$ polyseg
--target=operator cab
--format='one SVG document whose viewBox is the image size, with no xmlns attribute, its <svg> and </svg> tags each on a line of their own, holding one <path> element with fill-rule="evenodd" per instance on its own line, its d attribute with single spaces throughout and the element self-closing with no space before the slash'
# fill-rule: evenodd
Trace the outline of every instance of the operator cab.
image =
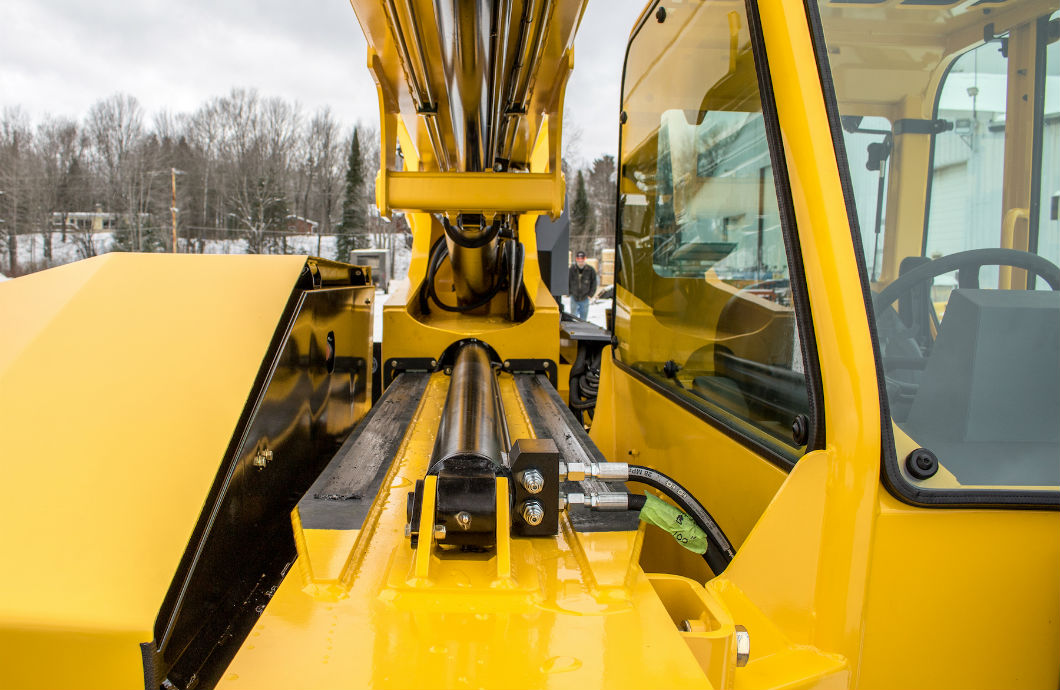
<svg viewBox="0 0 1060 690">
<path fill-rule="evenodd" d="M 856 217 L 872 292 L 886 391 L 902 478 L 919 490 L 988 488 L 1055 489 L 1060 483 L 1060 227 L 1057 214 L 1060 179 L 1060 65 L 1057 12 L 1046 2 L 1019 2 L 916 8 L 917 26 L 932 26 L 933 36 L 918 35 L 905 6 L 857 3 L 821 4 L 821 16 L 831 64 Z M 854 29 L 883 21 L 891 27 L 868 38 Z"/>
</svg>

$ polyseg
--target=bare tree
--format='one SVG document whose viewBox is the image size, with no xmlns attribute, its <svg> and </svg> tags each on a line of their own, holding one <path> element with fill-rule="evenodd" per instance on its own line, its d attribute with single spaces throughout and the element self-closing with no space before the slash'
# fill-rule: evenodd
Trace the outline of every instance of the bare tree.
<svg viewBox="0 0 1060 690">
<path fill-rule="evenodd" d="M 317 254 L 321 254 L 321 238 L 323 234 L 330 234 L 332 216 L 335 211 L 343 176 L 343 145 L 340 133 L 340 127 L 327 106 L 317 111 L 310 123 L 306 140 L 311 170 L 309 188 L 315 178 L 318 191 L 318 203 L 314 206 L 319 212 L 318 219 L 318 231 Z"/>
<path fill-rule="evenodd" d="M 43 240 L 45 262 L 50 265 L 53 259 L 52 242 L 52 232 L 57 224 L 65 242 L 68 197 L 71 191 L 70 176 L 73 160 L 81 155 L 78 146 L 80 142 L 78 126 L 73 120 L 48 117 L 38 126 L 34 144 L 37 161 L 38 178 L 36 182 L 40 203 L 37 208 L 38 224 Z"/>
<path fill-rule="evenodd" d="M 126 94 L 115 94 L 94 104 L 90 110 L 86 120 L 86 128 L 92 148 L 94 162 L 104 178 L 107 191 L 107 206 L 119 215 L 118 222 L 130 230 L 134 237 L 131 248 L 142 249 L 142 227 L 140 211 L 145 183 L 143 177 L 144 169 L 142 157 L 135 155 L 144 135 L 143 112 L 137 100 Z"/>
<path fill-rule="evenodd" d="M 614 247 L 616 208 L 616 170 L 614 157 L 610 155 L 604 155 L 594 160 L 586 177 L 588 197 L 594 219 L 594 244 L 602 245 L 594 248 L 598 249 L 603 246 Z"/>
<path fill-rule="evenodd" d="M 114 205 L 120 207 L 127 196 L 130 173 L 130 160 L 134 147 L 143 135 L 143 112 L 136 99 L 124 94 L 116 94 L 96 103 L 89 111 L 86 126 L 97 162 L 105 176 Z"/>
<path fill-rule="evenodd" d="M 299 138 L 300 109 L 277 98 L 260 101 L 255 91 L 233 90 L 229 97 L 221 100 L 227 157 L 227 166 L 234 181 L 229 199 L 234 211 L 230 215 L 244 234 L 249 253 L 263 253 L 274 250 L 276 238 L 281 232 L 288 214 L 289 204 L 286 185 L 290 162 Z"/>
<path fill-rule="evenodd" d="M 344 128 L 327 107 L 304 117 L 298 104 L 278 98 L 263 98 L 254 90 L 234 89 L 187 114 L 165 111 L 146 115 L 134 97 L 118 93 L 95 103 L 81 122 L 45 117 L 35 129 L 21 111 L 7 110 L 0 127 L 0 239 L 7 251 L 3 256 L 10 272 L 36 267 L 37 259 L 24 247 L 26 233 L 41 233 L 44 265 L 57 261 L 52 241 L 76 244 L 82 257 L 100 252 L 98 229 L 113 230 L 110 250 L 158 251 L 168 248 L 171 196 L 169 169 L 185 170 L 176 187 L 180 244 L 185 251 L 206 251 L 208 238 L 245 239 L 248 252 L 285 251 L 289 215 L 296 214 L 318 223 L 317 254 L 322 253 L 322 236 L 336 231 L 350 140 L 342 137 Z M 403 225 L 386 223 L 373 208 L 374 178 L 378 165 L 377 136 L 365 129 L 357 158 L 364 175 L 351 213 L 360 219 L 355 228 L 362 246 L 393 248 L 395 231 L 400 235 Z M 71 218 L 70 212 L 99 212 Z M 34 234 L 30 247 L 41 247 Z"/>
<path fill-rule="evenodd" d="M 222 121 L 221 99 L 216 98 L 201 107 L 187 119 L 183 130 L 196 162 L 195 167 L 201 187 L 201 203 L 198 207 L 199 214 L 196 219 L 199 227 L 219 227 L 225 225 L 225 216 L 223 204 L 218 201 L 222 191 L 211 186 L 215 182 L 212 178 L 214 170 L 221 162 L 221 158 L 224 147 L 224 125 Z"/>
<path fill-rule="evenodd" d="M 28 118 L 20 108 L 5 108 L 0 118 L 0 222 L 8 256 L 7 271 L 15 276 L 19 273 L 18 250 L 19 235 L 24 231 L 31 190 L 25 175 L 30 164 L 32 140 Z"/>
</svg>

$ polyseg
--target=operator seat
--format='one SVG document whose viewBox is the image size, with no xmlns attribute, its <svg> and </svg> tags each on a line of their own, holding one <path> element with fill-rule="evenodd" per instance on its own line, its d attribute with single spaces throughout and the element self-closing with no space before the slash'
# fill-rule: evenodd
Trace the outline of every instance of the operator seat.
<svg viewBox="0 0 1060 690">
<path fill-rule="evenodd" d="M 1060 291 L 955 289 L 951 294 L 940 328 L 906 421 L 898 425 L 920 445 L 936 453 L 941 463 L 965 485 L 1057 486 L 1060 482 Z"/>
</svg>

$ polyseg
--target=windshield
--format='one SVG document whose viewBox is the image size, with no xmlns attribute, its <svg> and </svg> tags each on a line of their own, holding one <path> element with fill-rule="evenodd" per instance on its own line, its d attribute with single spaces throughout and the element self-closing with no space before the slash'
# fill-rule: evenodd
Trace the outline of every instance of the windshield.
<svg viewBox="0 0 1060 690">
<path fill-rule="evenodd" d="M 791 272 L 785 235 L 793 230 L 782 223 L 783 186 L 775 179 L 761 96 L 769 88 L 760 84 L 744 4 L 664 0 L 655 5 L 653 19 L 642 24 L 630 45 L 625 73 L 619 183 L 621 268 L 617 281 L 615 318 L 616 360 L 680 403 L 700 413 L 786 468 L 797 461 L 815 440 L 818 407 L 809 404 L 813 376 L 807 376 L 794 292 L 799 280 Z"/>
<path fill-rule="evenodd" d="M 1060 291 L 1060 224 L 1057 207 L 1060 190 L 1060 68 L 1056 3 L 1045 0 L 1011 0 L 976 4 L 887 0 L 880 2 L 820 2 L 819 10 L 840 118 L 849 181 L 871 290 L 901 479 L 922 491 L 1018 488 L 1025 494 L 1060 488 Z M 916 460 L 927 450 L 938 463 Z"/>
</svg>

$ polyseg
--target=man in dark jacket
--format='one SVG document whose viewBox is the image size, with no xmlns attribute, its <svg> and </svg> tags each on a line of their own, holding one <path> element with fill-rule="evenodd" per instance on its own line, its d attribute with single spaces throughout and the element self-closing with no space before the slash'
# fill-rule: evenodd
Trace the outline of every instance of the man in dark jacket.
<svg viewBox="0 0 1060 690">
<path fill-rule="evenodd" d="M 589 299 L 595 292 L 597 287 L 597 276 L 593 266 L 587 265 L 584 251 L 578 251 L 575 257 L 575 264 L 569 267 L 569 292 L 571 300 L 571 308 L 573 315 L 580 319 L 584 320 L 588 319 Z"/>
</svg>

